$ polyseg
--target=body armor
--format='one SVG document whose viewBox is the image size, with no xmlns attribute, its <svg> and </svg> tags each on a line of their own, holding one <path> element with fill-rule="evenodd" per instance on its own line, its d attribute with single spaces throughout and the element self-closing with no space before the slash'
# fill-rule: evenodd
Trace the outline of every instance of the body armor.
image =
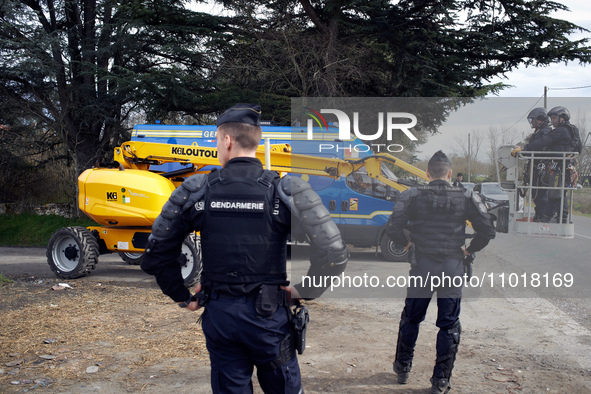
<svg viewBox="0 0 591 394">
<path fill-rule="evenodd" d="M 416 244 L 417 252 L 424 253 L 433 253 L 452 254 L 459 253 L 465 241 L 466 200 L 464 188 L 448 186 L 417 186 L 417 194 L 413 206 L 414 213 L 410 216 L 414 218 L 410 223 L 411 233 L 411 241 Z"/>
<path fill-rule="evenodd" d="M 217 171 L 208 176 L 208 191 L 202 205 L 196 209 L 203 209 L 204 220 L 201 236 L 203 259 L 203 276 L 215 282 L 240 284 L 257 282 L 280 283 L 286 280 L 286 246 L 287 234 L 279 234 L 272 229 L 275 186 L 278 176 L 275 172 L 265 171 L 258 180 L 242 177 L 221 178 Z"/>
<path fill-rule="evenodd" d="M 572 137 L 572 133 L 570 128 L 567 124 L 563 123 L 554 129 L 551 133 L 558 133 L 561 137 L 556 142 L 547 148 L 548 151 L 557 152 L 569 152 L 573 151 Z"/>
</svg>

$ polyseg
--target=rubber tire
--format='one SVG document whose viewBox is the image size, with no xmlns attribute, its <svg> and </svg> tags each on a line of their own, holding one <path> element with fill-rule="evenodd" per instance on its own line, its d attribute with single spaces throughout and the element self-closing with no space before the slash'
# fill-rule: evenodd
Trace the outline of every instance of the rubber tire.
<svg viewBox="0 0 591 394">
<path fill-rule="evenodd" d="M 402 247 L 398 247 L 385 235 L 383 235 L 380 241 L 380 250 L 382 255 L 387 261 L 396 262 L 408 262 L 408 252 Z"/>
<path fill-rule="evenodd" d="M 143 259 L 143 253 L 125 252 L 118 252 L 119 256 L 121 257 L 123 261 L 127 262 L 130 265 L 140 265 Z"/>
<path fill-rule="evenodd" d="M 89 230 L 83 227 L 66 227 L 56 231 L 52 236 L 48 244 L 46 255 L 48 263 L 53 272 L 60 278 L 65 279 L 73 279 L 85 276 L 95 269 L 97 262 L 98 264 L 99 248 L 98 241 Z"/>
<path fill-rule="evenodd" d="M 183 242 L 181 254 L 179 257 L 179 263 L 182 267 L 182 275 L 184 279 L 184 283 L 187 288 L 194 286 L 200 281 L 202 269 L 202 256 L 200 244 L 200 237 L 194 234 L 189 234 Z"/>
</svg>

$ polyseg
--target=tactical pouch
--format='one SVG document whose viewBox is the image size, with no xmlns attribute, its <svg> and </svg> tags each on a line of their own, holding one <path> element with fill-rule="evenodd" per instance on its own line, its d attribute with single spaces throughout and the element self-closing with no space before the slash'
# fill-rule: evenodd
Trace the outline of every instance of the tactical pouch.
<svg viewBox="0 0 591 394">
<path fill-rule="evenodd" d="M 562 179 L 562 174 L 557 165 L 556 168 L 550 171 L 548 177 L 548 186 L 553 187 L 560 187 Z M 548 198 L 551 200 L 560 200 L 562 195 L 561 190 L 548 190 Z"/>
<path fill-rule="evenodd" d="M 258 316 L 264 318 L 269 318 L 274 314 L 278 307 L 278 290 L 277 286 L 267 285 L 262 285 L 256 299 L 255 305 L 256 311 Z"/>
<path fill-rule="evenodd" d="M 294 347 L 300 355 L 304 353 L 306 341 L 306 333 L 307 325 L 309 321 L 309 314 L 308 310 L 305 306 L 299 305 L 295 308 L 292 317 L 292 330 Z"/>
<path fill-rule="evenodd" d="M 259 371 L 273 371 L 281 367 L 281 365 L 287 364 L 295 355 L 291 334 L 287 334 L 281 342 L 279 350 L 279 357 L 265 364 L 260 364 L 256 366 Z"/>
<path fill-rule="evenodd" d="M 279 360 L 280 358 L 281 365 L 288 363 L 295 355 L 291 334 L 287 334 L 287 335 L 283 340 L 280 345 L 280 355 Z"/>
</svg>

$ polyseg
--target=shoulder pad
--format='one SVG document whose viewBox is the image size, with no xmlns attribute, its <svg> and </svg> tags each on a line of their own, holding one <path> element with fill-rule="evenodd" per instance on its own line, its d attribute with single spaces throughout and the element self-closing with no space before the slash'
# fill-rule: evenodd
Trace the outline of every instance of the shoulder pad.
<svg viewBox="0 0 591 394">
<path fill-rule="evenodd" d="M 186 189 L 190 191 L 189 197 L 183 206 L 183 211 L 195 205 L 197 201 L 201 200 L 207 190 L 207 175 L 203 174 L 197 174 L 190 177 L 184 181 L 181 185 Z"/>
<path fill-rule="evenodd" d="M 311 186 L 305 181 L 301 178 L 296 176 L 291 176 L 287 175 L 282 178 L 279 182 L 279 188 L 284 194 L 288 196 L 292 196 L 304 190 L 311 189 Z"/>
<path fill-rule="evenodd" d="M 398 199 L 394 205 L 393 214 L 396 216 L 400 215 L 407 210 L 412 201 L 418 194 L 418 188 L 413 187 L 408 189 L 401 193 Z"/>
<path fill-rule="evenodd" d="M 201 189 L 207 176 L 203 174 L 196 174 L 184 180 L 182 184 L 173 191 L 170 197 L 169 202 L 170 202 L 181 207 L 185 205 L 188 201 L 191 194 L 196 193 L 200 189 Z"/>
<path fill-rule="evenodd" d="M 208 188 L 204 187 L 206 176 L 205 174 L 197 174 L 188 178 L 178 187 L 173 191 L 169 199 L 164 205 L 160 214 L 156 219 L 152 226 L 152 232 L 150 237 L 160 240 L 167 239 L 170 235 L 175 222 L 180 219 L 182 212 L 193 206 L 196 202 L 202 198 Z"/>
<path fill-rule="evenodd" d="M 181 186 L 186 189 L 190 192 L 192 193 L 197 191 L 202 187 L 205 182 L 205 179 L 208 177 L 204 174 L 196 174 L 184 180 Z"/>
<path fill-rule="evenodd" d="M 320 197 L 311 187 L 307 182 L 296 176 L 284 176 L 279 182 L 278 193 L 281 200 L 287 204 L 292 213 L 299 217 L 299 212 L 308 210 L 318 206 L 324 207 Z"/>
<path fill-rule="evenodd" d="M 293 212 L 293 201 L 291 198 L 292 190 L 291 185 L 292 177 L 288 175 L 280 179 L 278 183 L 277 192 L 281 201 L 286 204 L 291 212 Z"/>
<path fill-rule="evenodd" d="M 408 189 L 401 193 L 397 202 L 409 202 L 418 195 L 418 189 L 414 187 Z"/>
</svg>

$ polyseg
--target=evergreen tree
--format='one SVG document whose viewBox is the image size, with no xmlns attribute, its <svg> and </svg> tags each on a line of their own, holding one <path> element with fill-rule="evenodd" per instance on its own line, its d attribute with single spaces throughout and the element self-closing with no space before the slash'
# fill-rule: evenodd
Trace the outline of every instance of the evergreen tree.
<svg viewBox="0 0 591 394">
<path fill-rule="evenodd" d="M 132 1 L 102 0 L 4 0 L 0 4 L 0 94 L 11 103 L 9 107 L 21 108 L 25 116 L 37 120 L 37 125 L 60 137 L 66 147 L 78 173 L 101 159 L 125 138 L 124 122 L 131 111 L 142 107 L 151 119 L 165 115 L 171 110 L 194 112 L 211 111 L 211 107 L 202 97 L 213 89 L 208 81 L 208 75 L 215 64 L 212 53 L 217 52 L 217 47 L 224 44 L 223 18 L 190 11 L 185 8 L 186 1 L 170 0 Z"/>
<path fill-rule="evenodd" d="M 254 91 L 284 97 L 335 97 L 479 97 L 500 91 L 506 85 L 490 82 L 493 77 L 502 76 L 519 66 L 546 66 L 555 62 L 578 61 L 589 64 L 591 56 L 588 39 L 571 40 L 567 37 L 572 33 L 585 30 L 570 22 L 552 17 L 556 11 L 568 9 L 558 2 L 543 0 L 408 0 L 395 1 L 377 0 L 306 0 L 244 1 L 222 0 L 222 4 L 234 10 L 241 19 L 236 28 L 240 33 L 241 41 L 234 41 L 231 47 L 226 46 L 221 67 L 216 71 L 217 85 L 233 86 L 234 91 Z"/>
</svg>

